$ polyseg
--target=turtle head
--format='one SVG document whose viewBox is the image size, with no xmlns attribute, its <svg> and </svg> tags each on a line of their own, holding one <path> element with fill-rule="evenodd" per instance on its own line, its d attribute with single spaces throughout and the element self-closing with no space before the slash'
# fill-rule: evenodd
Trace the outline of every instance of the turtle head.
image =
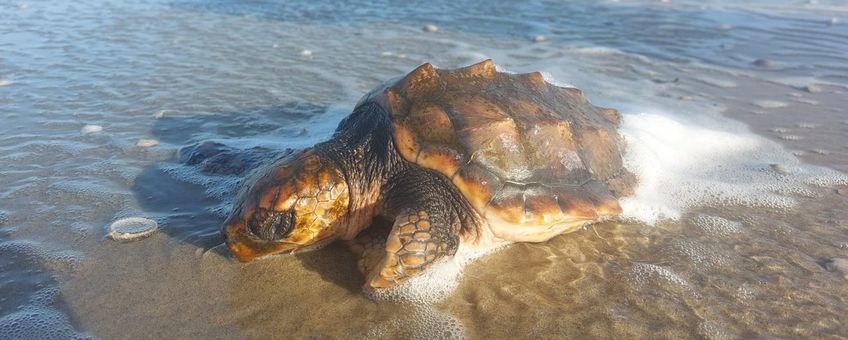
<svg viewBox="0 0 848 340">
<path fill-rule="evenodd" d="M 341 227 L 348 213 L 349 197 L 348 187 L 342 173 L 333 160 L 318 155 L 310 149 L 283 158 L 260 172 L 239 196 L 223 228 L 223 233 L 230 251 L 241 261 L 247 261 L 262 256 L 313 249 L 330 242 L 340 235 Z"/>
</svg>

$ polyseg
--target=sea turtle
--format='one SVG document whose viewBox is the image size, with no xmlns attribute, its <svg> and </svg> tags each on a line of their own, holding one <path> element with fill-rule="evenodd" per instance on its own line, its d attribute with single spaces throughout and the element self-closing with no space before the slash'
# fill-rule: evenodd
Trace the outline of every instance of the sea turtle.
<svg viewBox="0 0 848 340">
<path fill-rule="evenodd" d="M 635 178 L 622 165 L 623 140 L 617 131 L 620 117 L 616 110 L 595 107 L 576 88 L 553 86 L 540 73 L 512 74 L 498 71 L 490 59 L 470 66 L 453 70 L 437 69 L 427 62 L 403 77 L 387 82 L 363 97 L 351 113 L 339 125 L 332 139 L 281 158 L 257 173 L 254 181 L 243 189 L 223 229 L 229 250 L 242 262 L 270 254 L 297 252 L 338 239 L 352 240 L 362 233 L 359 251 L 379 243 L 381 251 L 364 254 L 359 266 L 366 274 L 366 288 L 388 288 L 402 283 L 439 261 L 454 255 L 460 244 L 495 244 L 499 242 L 542 242 L 590 223 L 621 214 L 618 198 L 630 194 Z M 363 232 L 378 215 L 394 222 L 384 240 Z"/>
</svg>

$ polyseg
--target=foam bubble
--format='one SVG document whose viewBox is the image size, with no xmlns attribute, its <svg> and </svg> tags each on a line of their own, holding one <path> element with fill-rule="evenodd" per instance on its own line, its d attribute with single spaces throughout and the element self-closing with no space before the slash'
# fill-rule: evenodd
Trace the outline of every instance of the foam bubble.
<svg viewBox="0 0 848 340">
<path fill-rule="evenodd" d="M 439 301 L 450 295 L 459 284 L 464 267 L 468 264 L 479 258 L 503 248 L 507 244 L 505 243 L 488 246 L 482 246 L 461 244 L 455 255 L 451 258 L 438 262 L 418 275 L 411 278 L 404 284 L 389 288 L 381 289 L 365 289 L 364 294 L 371 299 L 378 300 L 406 301 L 418 304 L 431 304 Z"/>
<path fill-rule="evenodd" d="M 677 220 L 687 209 L 697 206 L 720 206 L 735 205 L 784 209 L 792 207 L 796 201 L 793 195 L 806 195 L 810 193 L 808 184 L 824 186 L 848 183 L 848 176 L 827 168 L 801 164 L 797 158 L 777 144 L 750 132 L 731 121 L 720 117 L 701 116 L 685 118 L 663 113 L 623 114 L 621 132 L 627 143 L 625 166 L 636 174 L 640 181 L 633 196 L 622 199 L 623 217 L 651 224 L 664 219 Z M 774 170 L 774 163 L 791 172 Z"/>
<path fill-rule="evenodd" d="M 53 306 L 59 293 L 59 287 L 51 286 L 34 291 L 25 303 L 19 305 L 16 311 L 7 314 L 0 317 L 0 337 L 7 339 L 86 339 L 92 337 L 87 334 L 77 332 L 72 325 L 67 316 L 55 308 Z M 81 256 L 72 251 L 49 252 L 37 242 L 20 240 L 13 240 L 0 243 L 0 256 L 13 261 L 20 256 L 38 263 L 40 266 L 28 267 L 40 273 L 41 266 L 54 271 L 67 272 L 74 269 Z M 39 282 L 36 287 L 43 286 Z"/>
<path fill-rule="evenodd" d="M 630 275 L 631 280 L 638 285 L 658 285 L 667 287 L 673 290 L 700 298 L 699 292 L 685 279 L 671 269 L 663 266 L 647 263 L 635 263 L 632 267 Z"/>
<path fill-rule="evenodd" d="M 548 83 L 549 83 L 556 86 L 566 88 L 576 88 L 576 86 L 575 85 L 558 80 L 548 72 L 540 72 Z"/>
<path fill-rule="evenodd" d="M 670 250 L 674 255 L 686 259 L 695 266 L 702 267 L 711 267 L 722 266 L 728 263 L 729 259 L 725 253 L 715 246 L 695 240 L 687 239 L 675 240 L 670 246 Z"/>
<path fill-rule="evenodd" d="M 703 214 L 698 214 L 692 219 L 692 223 L 706 232 L 712 234 L 725 236 L 742 232 L 742 223 L 740 222 L 730 220 L 720 217 Z"/>
<path fill-rule="evenodd" d="M 803 137 L 796 135 L 782 135 L 778 137 L 784 140 L 792 141 L 799 140 L 803 139 Z"/>
<path fill-rule="evenodd" d="M 12 240 L 0 243 L 0 253 L 4 256 L 11 256 L 15 254 L 22 255 L 35 261 L 47 268 L 58 272 L 69 273 L 76 271 L 83 263 L 83 256 L 77 252 L 69 250 L 61 251 L 47 251 L 41 244 L 34 241 L 22 240 Z"/>
<path fill-rule="evenodd" d="M 89 339 L 93 337 L 86 334 L 77 332 L 73 327 L 67 317 L 57 310 L 46 306 L 32 305 L 28 305 L 15 312 L 4 316 L 0 320 L 0 333 L 4 338 L 13 339 Z"/>
<path fill-rule="evenodd" d="M 425 305 L 406 304 L 408 310 L 397 318 L 384 322 L 369 330 L 367 336 L 369 338 L 397 338 L 420 339 L 462 339 L 466 338 L 464 327 L 460 321 L 449 314 L 438 310 L 431 306 Z"/>
<path fill-rule="evenodd" d="M 698 334 L 707 339 L 714 340 L 735 339 L 736 336 L 724 328 L 722 327 L 720 323 L 713 322 L 706 320 L 708 321 L 703 321 L 698 324 Z"/>
<path fill-rule="evenodd" d="M 638 282 L 644 282 L 647 280 L 652 278 L 671 283 L 678 286 L 684 287 L 688 287 L 690 286 L 688 282 L 670 269 L 658 265 L 646 263 L 636 263 L 633 267 L 632 272 L 633 278 Z"/>
</svg>

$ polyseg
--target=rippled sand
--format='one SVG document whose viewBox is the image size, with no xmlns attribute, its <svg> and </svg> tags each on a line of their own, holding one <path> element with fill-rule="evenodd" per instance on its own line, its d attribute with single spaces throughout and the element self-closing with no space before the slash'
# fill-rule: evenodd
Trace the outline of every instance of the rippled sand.
<svg viewBox="0 0 848 340">
<path fill-rule="evenodd" d="M 848 11 L 840 0 L 780 5 L 768 0 L 736 4 L 707 1 L 510 2 L 487 6 L 432 2 L 402 6 L 325 2 L 270 4 L 227 0 L 154 2 L 20 2 L 0 5 L 0 271 L 0 337 L 199 338 L 423 338 L 584 337 L 737 338 L 741 337 L 844 338 L 848 311 L 848 186 L 834 170 L 848 174 Z M 236 148 L 300 148 L 327 138 L 360 96 L 381 82 L 404 73 L 425 61 L 452 68 L 487 57 L 510 72 L 543 71 L 551 81 L 579 86 L 595 104 L 620 108 L 634 123 L 632 137 L 684 135 L 672 142 L 642 138 L 637 146 L 656 159 L 657 191 L 636 201 L 629 220 L 601 223 L 543 244 L 516 244 L 469 264 L 451 295 L 429 304 L 370 300 L 359 290 L 363 282 L 353 258 L 341 244 L 293 257 L 276 257 L 244 264 L 234 261 L 222 247 L 219 227 L 241 177 L 204 174 L 201 166 L 179 163 L 178 149 L 211 139 Z M 123 244 L 106 238 L 110 222 L 129 215 L 156 219 L 161 229 L 148 238 Z M 715 136 L 716 149 L 687 147 L 687 137 Z M 640 114 L 658 115 L 674 122 L 650 125 Z M 695 170 L 687 159 L 719 159 Z M 439 26 L 437 32 L 423 32 L 426 24 Z"/>
</svg>

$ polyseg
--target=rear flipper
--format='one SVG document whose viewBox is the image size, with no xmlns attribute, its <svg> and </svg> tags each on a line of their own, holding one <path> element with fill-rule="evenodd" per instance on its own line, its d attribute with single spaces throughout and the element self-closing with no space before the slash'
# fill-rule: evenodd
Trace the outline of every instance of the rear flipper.
<svg viewBox="0 0 848 340">
<path fill-rule="evenodd" d="M 220 143 L 209 141 L 204 142 L 185 147 L 179 150 L 179 161 L 187 165 L 198 166 L 202 172 L 209 174 L 228 175 L 239 175 L 257 167 L 264 162 L 278 158 L 292 153 L 292 149 L 287 149 L 281 152 L 261 147 L 255 147 L 248 149 L 238 149 Z"/>
</svg>

